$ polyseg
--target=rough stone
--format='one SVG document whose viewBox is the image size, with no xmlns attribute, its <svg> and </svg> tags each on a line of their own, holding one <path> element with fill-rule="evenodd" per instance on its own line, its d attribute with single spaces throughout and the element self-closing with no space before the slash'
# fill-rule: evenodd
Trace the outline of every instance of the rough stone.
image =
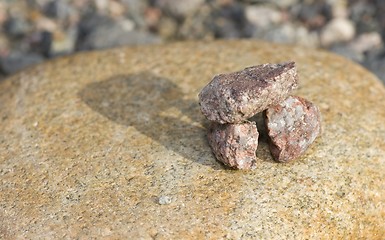
<svg viewBox="0 0 385 240">
<path fill-rule="evenodd" d="M 265 121 L 268 134 L 270 138 L 270 150 L 275 160 L 282 162 L 288 162 L 302 155 L 314 141 L 321 131 L 321 115 L 318 107 L 309 101 L 303 98 L 295 96 L 289 96 L 286 100 L 277 105 L 268 108 L 265 112 Z"/>
<path fill-rule="evenodd" d="M 203 88 L 199 95 L 199 102 L 202 112 L 209 120 L 221 123 L 238 123 L 244 121 L 258 113 L 266 109 L 270 106 L 275 105 L 284 100 L 297 86 L 297 74 L 294 61 L 280 64 L 264 64 L 246 68 L 242 71 L 224 74 L 220 74 L 215 76 L 208 85 Z"/>
<path fill-rule="evenodd" d="M 58 59 L 30 68 L 0 82 L 0 239 L 83 239 L 98 238 L 121 239 L 365 239 L 385 239 L 385 182 L 385 112 L 385 89 L 375 76 L 356 64 L 330 53 L 305 48 L 243 40 L 241 41 L 189 42 L 157 46 L 144 46 L 83 53 Z M 207 141 L 205 127 L 208 122 L 200 112 L 197 95 L 213 75 L 267 62 L 280 62 L 286 59 L 295 59 L 301 79 L 300 86 L 294 94 L 310 99 L 318 105 L 322 114 L 323 133 L 301 158 L 288 164 L 279 164 L 272 159 L 264 133 L 260 131 L 256 168 L 252 171 L 232 171 L 216 161 Z M 169 205 L 159 205 L 159 196 L 173 197 Z"/>
<path fill-rule="evenodd" d="M 210 127 L 208 134 L 208 140 L 210 145 L 217 160 L 232 168 L 239 169 L 252 169 L 255 167 L 256 159 L 256 152 L 258 145 L 258 137 L 259 135 L 256 124 L 252 122 L 245 122 L 247 123 L 235 124 L 223 124 L 213 123 Z"/>
</svg>

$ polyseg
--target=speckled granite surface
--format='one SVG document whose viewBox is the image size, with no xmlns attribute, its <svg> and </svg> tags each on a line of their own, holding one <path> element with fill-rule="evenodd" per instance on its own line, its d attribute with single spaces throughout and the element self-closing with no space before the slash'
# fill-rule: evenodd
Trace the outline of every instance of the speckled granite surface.
<svg viewBox="0 0 385 240">
<path fill-rule="evenodd" d="M 0 83 L 0 238 L 67 239 L 96 237 L 144 239 L 325 239 L 347 238 L 385 239 L 385 88 L 375 77 L 360 67 L 335 55 L 297 47 L 287 47 L 258 42 L 233 42 L 189 43 L 88 53 L 56 60 L 20 73 Z M 259 159 L 255 171 L 247 172 L 226 169 L 214 159 L 205 137 L 206 121 L 199 111 L 196 94 L 217 73 L 240 70 L 247 66 L 269 62 L 280 62 L 291 60 L 297 61 L 301 87 L 295 92 L 319 105 L 323 116 L 323 132 L 304 156 L 290 164 L 275 163 L 269 154 L 263 135 L 257 153 Z"/>
</svg>

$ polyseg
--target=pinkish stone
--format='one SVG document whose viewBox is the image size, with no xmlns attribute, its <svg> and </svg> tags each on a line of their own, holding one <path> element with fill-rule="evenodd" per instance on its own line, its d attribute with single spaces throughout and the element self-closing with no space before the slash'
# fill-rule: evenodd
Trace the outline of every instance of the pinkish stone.
<svg viewBox="0 0 385 240">
<path fill-rule="evenodd" d="M 256 150 L 258 146 L 258 140 L 259 134 L 257 130 L 256 123 L 252 122 L 247 122 L 239 124 L 224 124 L 212 123 L 208 132 L 208 141 L 217 160 L 232 168 L 239 169 L 253 169 L 256 161 Z"/>
<path fill-rule="evenodd" d="M 282 162 L 288 162 L 298 157 L 305 152 L 310 145 L 320 133 L 321 129 L 321 115 L 318 107 L 309 101 L 297 96 L 290 96 L 283 102 L 275 106 L 268 108 L 265 112 L 265 123 L 270 140 L 270 151 L 275 160 Z"/>
<path fill-rule="evenodd" d="M 278 104 L 288 97 L 292 90 L 297 87 L 297 74 L 294 61 L 280 64 L 264 64 L 246 68 L 242 71 L 216 75 L 208 85 L 203 88 L 199 95 L 199 101 L 202 113 L 210 120 L 220 123 L 238 123 L 242 122 L 273 105 Z"/>
</svg>

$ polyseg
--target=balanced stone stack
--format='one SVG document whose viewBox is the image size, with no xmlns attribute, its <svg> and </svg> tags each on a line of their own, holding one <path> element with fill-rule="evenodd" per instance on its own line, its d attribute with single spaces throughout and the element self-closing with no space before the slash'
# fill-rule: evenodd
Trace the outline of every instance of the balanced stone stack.
<svg viewBox="0 0 385 240">
<path fill-rule="evenodd" d="M 300 97 L 290 96 L 291 92 L 298 87 L 298 76 L 294 61 L 280 64 L 265 64 L 246 68 L 238 72 L 216 75 L 208 85 L 204 87 L 199 95 L 201 111 L 209 120 L 213 121 L 208 132 L 209 143 L 217 160 L 233 168 L 240 169 L 251 169 L 255 167 L 259 133 L 255 122 L 248 121 L 256 114 L 264 110 L 265 123 L 269 137 L 270 151 L 276 161 L 283 162 L 288 162 L 303 154 L 321 131 L 321 117 L 319 109 L 309 101 Z"/>
</svg>

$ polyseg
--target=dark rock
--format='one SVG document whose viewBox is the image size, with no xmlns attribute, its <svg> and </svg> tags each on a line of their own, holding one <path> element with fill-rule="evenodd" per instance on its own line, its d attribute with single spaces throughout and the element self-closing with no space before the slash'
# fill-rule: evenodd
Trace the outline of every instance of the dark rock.
<svg viewBox="0 0 385 240">
<path fill-rule="evenodd" d="M 258 145 L 258 136 L 259 136 L 255 122 L 245 122 L 247 123 L 235 124 L 221 124 L 213 123 L 208 132 L 208 140 L 212 150 L 217 160 L 232 168 L 239 169 L 253 169 L 256 162 L 256 152 Z"/>
<path fill-rule="evenodd" d="M 379 78 L 379 80 L 380 78 L 385 85 L 385 49 L 375 50 L 375 49 L 366 53 L 366 56 L 362 64 L 365 67 L 369 70 L 373 72 Z"/>
<path fill-rule="evenodd" d="M 39 52 L 41 54 L 46 57 L 50 57 L 51 55 L 51 48 L 53 39 L 53 35 L 51 32 L 47 31 L 43 31 L 38 33 L 38 41 L 33 43 L 35 52 Z"/>
<path fill-rule="evenodd" d="M 44 59 L 41 55 L 34 53 L 30 53 L 12 52 L 7 56 L 0 58 L 0 65 L 1 71 L 5 74 L 12 74 L 28 66 L 32 65 L 37 64 L 43 61 Z"/>
<path fill-rule="evenodd" d="M 73 10 L 69 4 L 68 5 L 68 1 L 62 0 L 51 0 L 44 6 L 44 10 L 45 15 L 51 18 L 57 19 L 59 20 L 63 20 L 67 19 Z"/>
<path fill-rule="evenodd" d="M 319 29 L 324 26 L 326 22 L 330 20 L 332 17 L 332 10 L 331 5 L 324 1 L 317 1 L 319 2 L 311 3 L 306 3 L 298 5 L 297 5 L 291 9 L 291 11 L 296 18 L 304 23 L 309 29 L 314 30 Z"/>
<path fill-rule="evenodd" d="M 383 41 L 385 42 L 385 13 L 384 15 L 385 9 L 385 1 L 381 0 L 375 0 L 376 12 L 375 16 L 376 16 L 382 36 Z"/>
<path fill-rule="evenodd" d="M 6 33 L 11 37 L 18 38 L 23 37 L 28 33 L 30 29 L 30 25 L 25 18 L 21 17 L 10 17 L 5 21 L 4 26 L 3 26 Z"/>
<path fill-rule="evenodd" d="M 252 36 L 254 27 L 247 19 L 245 14 L 245 10 L 243 5 L 236 2 L 233 3 L 215 7 L 212 10 L 210 19 L 206 23 L 213 33 L 216 38 L 246 38 Z"/>
<path fill-rule="evenodd" d="M 376 20 L 375 17 L 376 10 L 376 6 L 365 1 L 358 1 L 354 3 L 353 3 L 350 8 L 350 14 L 349 18 L 354 22 L 356 26 L 356 30 L 358 34 L 375 31 L 379 31 L 380 30 L 380 26 Z M 383 15 L 383 12 L 380 14 Z"/>
<path fill-rule="evenodd" d="M 286 100 L 279 104 L 270 108 L 265 111 L 265 121 L 267 130 L 270 140 L 270 151 L 276 161 L 283 162 L 288 162 L 302 155 L 320 133 L 321 129 L 321 116 L 318 107 L 309 101 L 299 97 L 291 96 L 286 99 Z"/>
<path fill-rule="evenodd" d="M 208 85 L 203 88 L 199 95 L 199 101 L 202 113 L 210 120 L 221 123 L 239 123 L 266 109 L 272 105 L 275 105 L 287 98 L 291 91 L 297 87 L 297 74 L 294 61 L 280 64 L 265 64 L 246 68 L 242 71 L 216 75 Z"/>
<path fill-rule="evenodd" d="M 78 32 L 76 44 L 76 50 L 80 50 L 84 49 L 83 45 L 85 40 L 94 32 L 96 28 L 107 25 L 111 25 L 115 22 L 110 18 L 106 16 L 101 15 L 94 13 L 91 12 L 84 15 L 80 21 L 78 25 Z M 109 36 L 104 36 L 107 37 Z"/>
</svg>

